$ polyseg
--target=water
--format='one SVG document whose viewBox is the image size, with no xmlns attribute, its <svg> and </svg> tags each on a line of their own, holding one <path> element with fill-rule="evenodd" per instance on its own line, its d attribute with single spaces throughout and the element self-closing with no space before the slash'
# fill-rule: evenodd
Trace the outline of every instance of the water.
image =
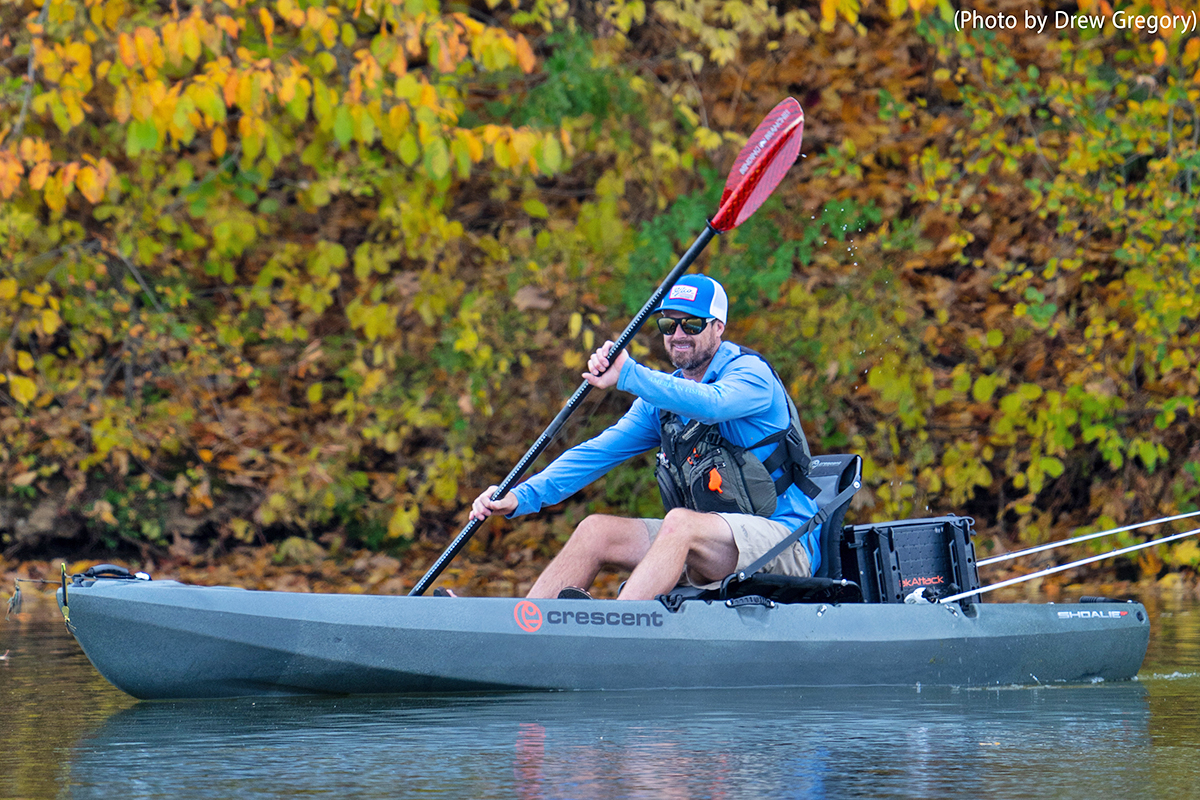
<svg viewBox="0 0 1200 800">
<path fill-rule="evenodd" d="M 1200 797 L 1200 603 L 1146 599 L 1153 618 L 1151 648 L 1138 681 L 1084 686 L 957 690 L 944 688 L 523 694 L 422 699 L 380 698 L 281 699 L 192 702 L 136 702 L 100 679 L 60 623 L 45 613 L 0 625 L 0 703 L 0 798 L 204 798 L 283 797 L 579 798 L 1000 797 L 1009 798 Z"/>
</svg>

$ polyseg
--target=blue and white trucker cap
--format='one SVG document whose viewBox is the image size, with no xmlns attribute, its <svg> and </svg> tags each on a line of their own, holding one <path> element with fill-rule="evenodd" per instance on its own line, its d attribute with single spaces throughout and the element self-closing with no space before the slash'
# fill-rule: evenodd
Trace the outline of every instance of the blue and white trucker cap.
<svg viewBox="0 0 1200 800">
<path fill-rule="evenodd" d="M 682 277 L 670 290 L 666 298 L 652 313 L 668 310 L 674 310 L 705 318 L 715 318 L 723 323 L 727 323 L 728 305 L 727 294 L 720 284 L 707 276 L 691 274 Z"/>
</svg>

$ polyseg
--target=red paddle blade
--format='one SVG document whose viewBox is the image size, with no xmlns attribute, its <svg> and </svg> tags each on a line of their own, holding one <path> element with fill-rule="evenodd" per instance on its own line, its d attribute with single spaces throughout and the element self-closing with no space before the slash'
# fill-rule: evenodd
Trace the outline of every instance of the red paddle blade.
<svg viewBox="0 0 1200 800">
<path fill-rule="evenodd" d="M 787 98 L 776 106 L 758 126 L 737 158 L 729 175 L 723 193 L 719 210 L 710 222 L 718 232 L 725 232 L 737 227 L 754 213 L 774 190 L 798 156 L 802 140 L 803 110 L 794 98 Z"/>
</svg>

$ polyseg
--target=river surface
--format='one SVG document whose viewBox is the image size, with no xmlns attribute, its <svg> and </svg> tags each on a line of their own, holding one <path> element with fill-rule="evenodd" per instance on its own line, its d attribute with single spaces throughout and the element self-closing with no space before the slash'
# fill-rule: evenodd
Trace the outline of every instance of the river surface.
<svg viewBox="0 0 1200 800">
<path fill-rule="evenodd" d="M 113 688 L 96 673 L 60 621 L 45 611 L 0 624 L 0 715 L 0 798 L 224 798 L 287 797 L 390 798 L 979 798 L 1200 798 L 1200 602 L 1146 596 L 1153 625 L 1149 652 L 1137 681 L 1091 685 L 958 690 L 944 688 L 516 694 L 425 699 L 385 698 L 272 699 L 190 702 L 139 702 Z"/>
</svg>

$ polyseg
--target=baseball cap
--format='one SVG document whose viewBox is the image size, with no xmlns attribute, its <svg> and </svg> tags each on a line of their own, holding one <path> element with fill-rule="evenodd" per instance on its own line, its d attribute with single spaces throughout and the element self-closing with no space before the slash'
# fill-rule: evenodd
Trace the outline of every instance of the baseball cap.
<svg viewBox="0 0 1200 800">
<path fill-rule="evenodd" d="M 728 306 L 727 294 L 720 284 L 707 276 L 688 274 L 679 279 L 668 293 L 666 298 L 652 313 L 668 310 L 679 311 L 705 318 L 715 318 L 723 323 L 727 322 Z"/>
</svg>

